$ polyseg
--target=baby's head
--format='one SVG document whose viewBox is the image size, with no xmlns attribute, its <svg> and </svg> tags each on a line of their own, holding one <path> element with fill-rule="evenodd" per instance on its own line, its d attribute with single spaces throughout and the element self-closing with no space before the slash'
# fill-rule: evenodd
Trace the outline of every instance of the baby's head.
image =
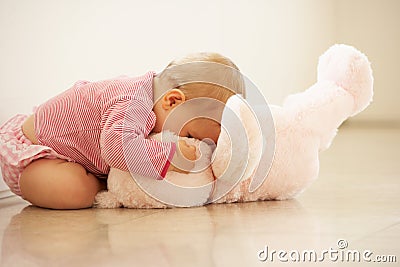
<svg viewBox="0 0 400 267">
<path fill-rule="evenodd" d="M 180 136 L 191 137 L 202 140 L 208 138 L 216 143 L 221 129 L 220 121 L 222 114 L 222 109 L 230 97 L 237 93 L 244 94 L 244 84 L 242 76 L 237 66 L 229 59 L 217 53 L 195 53 L 187 56 L 181 59 L 173 61 L 159 74 L 154 79 L 155 104 L 153 110 L 155 112 L 157 119 L 153 132 L 159 132 L 163 130 L 167 120 L 170 126 L 175 122 L 182 125 L 172 125 L 179 128 L 177 132 Z M 202 116 L 203 111 L 207 109 L 208 114 L 211 106 L 217 106 L 215 114 Z M 185 116 L 184 123 L 178 123 L 182 116 Z M 191 102 L 192 106 L 180 104 Z M 187 114 L 192 113 L 194 109 L 199 111 L 193 113 L 193 116 Z M 167 116 L 171 116 L 169 120 Z"/>
</svg>

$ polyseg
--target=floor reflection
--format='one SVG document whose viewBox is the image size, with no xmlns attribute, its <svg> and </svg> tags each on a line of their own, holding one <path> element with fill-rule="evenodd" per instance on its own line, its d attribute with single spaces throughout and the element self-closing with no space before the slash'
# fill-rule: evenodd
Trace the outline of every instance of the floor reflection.
<svg viewBox="0 0 400 267">
<path fill-rule="evenodd" d="M 13 216 L 4 233 L 2 249 L 2 266 L 69 266 L 76 263 L 93 265 L 97 263 L 102 265 L 129 266 L 133 264 L 140 266 L 183 266 L 189 263 L 193 266 L 225 266 L 229 264 L 237 265 L 243 263 L 257 262 L 257 251 L 263 248 L 268 243 L 277 247 L 288 246 L 288 239 L 293 249 L 296 245 L 296 235 L 308 232 L 313 239 L 317 228 L 315 222 L 298 202 L 294 200 L 281 202 L 264 202 L 222 205 L 210 205 L 205 207 L 186 209 L 146 210 L 112 209 L 91 209 L 75 211 L 59 211 L 43 209 L 32 206 L 24 207 L 19 214 Z"/>
</svg>

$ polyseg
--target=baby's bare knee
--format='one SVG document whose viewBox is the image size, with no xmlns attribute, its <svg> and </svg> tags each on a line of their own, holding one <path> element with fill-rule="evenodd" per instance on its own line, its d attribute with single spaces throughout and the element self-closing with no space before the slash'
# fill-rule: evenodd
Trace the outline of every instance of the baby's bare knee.
<svg viewBox="0 0 400 267">
<path fill-rule="evenodd" d="M 64 193 L 67 198 L 65 201 L 70 207 L 74 209 L 85 208 L 91 207 L 93 204 L 95 196 L 101 189 L 100 183 L 96 177 L 92 174 L 88 173 L 84 170 L 77 173 L 72 177 L 66 177 L 66 179 L 70 179 L 71 183 L 73 183 L 73 186 L 67 187 Z"/>
<path fill-rule="evenodd" d="M 48 208 L 61 209 L 75 209 L 91 207 L 95 196 L 101 189 L 100 181 L 92 174 L 87 172 L 80 164 L 68 162 L 61 160 L 55 160 L 41 159 L 30 164 L 24 171 L 21 176 L 20 183 L 21 191 L 25 199 L 35 205 Z"/>
</svg>

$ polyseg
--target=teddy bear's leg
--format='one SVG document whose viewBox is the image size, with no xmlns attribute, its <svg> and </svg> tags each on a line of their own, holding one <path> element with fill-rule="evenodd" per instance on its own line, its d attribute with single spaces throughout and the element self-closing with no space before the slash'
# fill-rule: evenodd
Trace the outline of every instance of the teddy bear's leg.
<svg viewBox="0 0 400 267">
<path fill-rule="evenodd" d="M 304 92 L 292 95 L 285 100 L 284 107 L 287 113 L 293 116 L 293 121 L 299 123 L 303 128 L 308 129 L 316 134 L 320 140 L 320 150 L 327 149 L 336 133 L 337 129 L 343 121 L 361 111 L 370 103 L 373 93 L 373 79 L 369 61 L 366 56 L 351 46 L 343 45 L 334 45 L 325 52 L 320 58 L 318 66 L 318 82 Z"/>
<path fill-rule="evenodd" d="M 373 93 L 373 81 L 372 70 L 367 57 L 362 53 L 353 47 L 341 44 L 339 45 L 335 45 L 330 48 L 320 57 L 318 67 L 318 81 L 331 81 L 348 91 L 354 97 L 354 107 L 352 112 L 352 116 L 366 108 L 372 99 Z"/>
<path fill-rule="evenodd" d="M 291 121 L 295 124 L 298 129 L 302 129 L 319 139 L 320 142 L 319 146 L 321 151 L 328 148 L 333 138 L 336 134 L 337 130 L 341 123 L 351 115 L 354 105 L 354 101 L 352 95 L 339 86 L 329 81 L 323 81 L 315 84 L 304 92 L 288 96 L 283 105 L 286 114 L 291 117 Z"/>
</svg>

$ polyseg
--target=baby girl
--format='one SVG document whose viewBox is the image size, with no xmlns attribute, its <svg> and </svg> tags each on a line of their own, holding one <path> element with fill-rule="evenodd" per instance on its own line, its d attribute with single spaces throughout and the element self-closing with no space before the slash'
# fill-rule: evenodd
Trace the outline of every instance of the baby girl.
<svg viewBox="0 0 400 267">
<path fill-rule="evenodd" d="M 216 83 L 208 83 L 194 77 L 201 77 L 207 81 L 208 75 L 221 76 L 231 85 L 238 88 L 242 86 L 241 76 L 227 75 L 228 71 L 238 72 L 236 65 L 226 57 L 215 53 L 198 53 L 170 63 L 164 71 L 159 74 L 149 72 L 139 77 L 122 77 L 96 82 L 79 81 L 67 90 L 37 107 L 32 115 L 17 115 L 10 119 L 0 127 L 0 165 L 3 177 L 12 192 L 37 206 L 55 209 L 75 209 L 91 207 L 96 193 L 106 188 L 106 178 L 111 167 L 116 168 L 153 179 L 163 179 L 167 171 L 187 172 L 191 168 L 185 163 L 195 160 L 195 147 L 187 145 L 184 141 L 172 142 L 162 142 L 146 138 L 151 133 L 157 133 L 162 131 L 168 118 L 177 107 L 190 100 L 201 97 L 216 100 L 224 103 L 238 90 Z M 188 120 L 176 133 L 181 136 L 196 138 L 202 140 L 206 138 L 217 142 L 221 127 L 219 121 L 208 117 L 200 117 Z M 206 62 L 226 67 L 222 74 L 204 67 L 196 68 L 195 62 Z M 126 159 L 129 154 L 129 165 Z"/>
</svg>

